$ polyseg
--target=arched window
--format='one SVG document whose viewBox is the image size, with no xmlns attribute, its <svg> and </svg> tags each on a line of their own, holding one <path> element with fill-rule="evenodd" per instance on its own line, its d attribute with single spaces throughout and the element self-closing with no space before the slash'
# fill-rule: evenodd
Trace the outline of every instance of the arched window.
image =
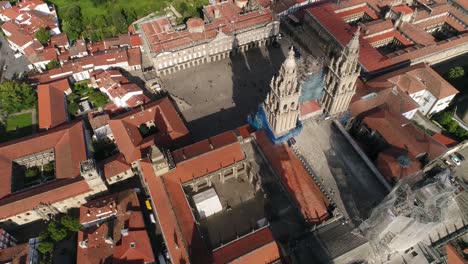
<svg viewBox="0 0 468 264">
<path fill-rule="evenodd" d="M 291 109 L 295 109 L 295 102 L 292 102 L 291 105 Z"/>
<path fill-rule="evenodd" d="M 283 109 L 285 112 L 287 109 L 287 104 L 284 104 Z"/>
</svg>

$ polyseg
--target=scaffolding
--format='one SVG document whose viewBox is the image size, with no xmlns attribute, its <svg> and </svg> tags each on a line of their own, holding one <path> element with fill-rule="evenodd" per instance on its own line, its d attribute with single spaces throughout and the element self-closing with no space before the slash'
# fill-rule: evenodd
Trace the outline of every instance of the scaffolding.
<svg viewBox="0 0 468 264">
<path fill-rule="evenodd" d="M 454 224 L 457 219 L 461 219 L 461 214 L 455 198 L 456 187 L 452 185 L 450 180 L 451 174 L 450 170 L 445 170 L 433 177 L 421 177 L 421 175 L 414 175 L 403 179 L 397 184 L 393 190 L 373 211 L 370 217 L 361 224 L 359 228 L 369 241 L 371 245 L 375 255 L 383 259 L 395 254 L 399 254 L 416 244 L 422 242 L 430 245 L 430 236 L 439 229 L 444 228 L 449 224 Z"/>
</svg>

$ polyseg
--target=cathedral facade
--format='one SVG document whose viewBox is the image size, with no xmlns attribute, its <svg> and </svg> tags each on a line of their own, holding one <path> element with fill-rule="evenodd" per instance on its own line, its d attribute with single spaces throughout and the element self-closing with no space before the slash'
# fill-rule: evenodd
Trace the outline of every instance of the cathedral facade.
<svg viewBox="0 0 468 264">
<path fill-rule="evenodd" d="M 297 77 L 297 66 L 295 58 L 295 54 L 292 46 L 288 53 L 288 57 L 282 65 L 278 76 L 273 77 L 270 84 L 271 89 L 266 98 L 264 104 L 264 108 L 268 124 L 276 138 L 283 136 L 296 127 L 300 113 L 299 96 L 300 98 L 301 90 Z"/>
<path fill-rule="evenodd" d="M 361 68 L 358 61 L 359 51 L 359 38 L 360 30 L 358 27 L 353 37 L 346 47 L 341 52 L 337 58 L 333 58 L 328 66 L 328 70 L 324 77 L 324 94 L 321 102 L 324 113 L 333 116 L 343 113 L 347 111 L 352 98 L 354 96 L 356 89 L 356 81 L 359 76 Z"/>
</svg>

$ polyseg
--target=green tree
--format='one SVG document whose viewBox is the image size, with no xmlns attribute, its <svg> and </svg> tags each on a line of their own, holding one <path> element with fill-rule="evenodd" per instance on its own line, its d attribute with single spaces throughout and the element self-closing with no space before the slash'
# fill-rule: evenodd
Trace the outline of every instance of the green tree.
<svg viewBox="0 0 468 264">
<path fill-rule="evenodd" d="M 56 242 L 61 241 L 67 237 L 67 231 L 64 227 L 59 224 L 55 222 L 51 222 L 48 226 L 47 230 L 48 230 L 49 233 L 51 238 Z"/>
<path fill-rule="evenodd" d="M 111 18 L 112 22 L 115 27 L 117 35 L 119 33 L 125 33 L 128 31 L 126 18 L 125 17 L 123 13 L 123 10 L 119 8 L 115 8 L 112 12 L 111 14 Z"/>
<path fill-rule="evenodd" d="M 52 172 L 54 169 L 54 162 L 50 162 L 44 165 L 43 166 L 43 170 L 47 172 Z"/>
<path fill-rule="evenodd" d="M 52 242 L 48 241 L 41 241 L 37 247 L 38 251 L 44 254 L 45 254 L 52 251 L 54 246 L 54 244 Z"/>
<path fill-rule="evenodd" d="M 464 138 L 468 137 L 468 131 L 463 128 L 464 127 L 458 126 L 455 132 L 454 133 L 456 136 L 462 139 L 466 139 Z"/>
<path fill-rule="evenodd" d="M 72 5 L 65 9 L 63 17 L 62 26 L 63 31 L 66 32 L 69 39 L 74 40 L 80 37 L 80 36 L 83 31 L 83 27 L 82 16 L 80 7 L 76 5 Z"/>
<path fill-rule="evenodd" d="M 51 37 L 50 31 L 44 28 L 40 28 L 35 34 L 35 37 L 41 44 L 46 45 L 49 41 Z"/>
<path fill-rule="evenodd" d="M 451 122 L 452 120 L 452 116 L 450 112 L 445 111 L 440 113 L 433 119 L 443 126 Z"/>
<path fill-rule="evenodd" d="M 458 123 L 454 120 L 452 120 L 447 124 L 445 125 L 445 129 L 446 128 L 448 132 L 453 133 L 455 133 L 458 127 Z"/>
<path fill-rule="evenodd" d="M 30 177 L 35 177 L 39 175 L 39 171 L 37 167 L 30 167 L 25 170 L 25 176 L 29 178 Z"/>
<path fill-rule="evenodd" d="M 5 81 L 0 84 L 0 104 L 8 113 L 12 113 L 31 108 L 35 105 L 36 101 L 36 95 L 34 91 L 28 84 L 15 81 Z"/>
<path fill-rule="evenodd" d="M 61 65 L 59 61 L 57 60 L 52 60 L 46 65 L 46 69 L 49 70 L 60 67 Z"/>
<path fill-rule="evenodd" d="M 73 232 L 78 232 L 82 227 L 78 219 L 70 217 L 71 216 L 65 216 L 61 218 L 60 223 L 70 231 Z"/>
<path fill-rule="evenodd" d="M 88 92 L 88 100 L 92 103 L 93 107 L 99 107 L 105 105 L 108 101 L 108 97 L 104 94 L 99 91 L 93 89 L 89 94 Z"/>
<path fill-rule="evenodd" d="M 68 104 L 68 112 L 72 115 L 74 116 L 77 115 L 77 111 L 79 110 L 79 106 L 77 102 L 73 101 L 69 101 Z"/>
<path fill-rule="evenodd" d="M 448 78 L 452 80 L 455 80 L 463 77 L 465 74 L 463 67 L 458 66 L 454 66 L 456 67 L 451 68 L 448 73 Z"/>
<path fill-rule="evenodd" d="M 149 133 L 149 128 L 146 124 L 142 124 L 139 126 L 139 130 L 142 135 L 145 136 Z"/>
<path fill-rule="evenodd" d="M 126 18 L 127 26 L 132 24 L 133 22 L 137 20 L 137 16 L 136 12 L 134 8 L 130 8 L 125 10 L 124 9 L 124 13 Z"/>
</svg>

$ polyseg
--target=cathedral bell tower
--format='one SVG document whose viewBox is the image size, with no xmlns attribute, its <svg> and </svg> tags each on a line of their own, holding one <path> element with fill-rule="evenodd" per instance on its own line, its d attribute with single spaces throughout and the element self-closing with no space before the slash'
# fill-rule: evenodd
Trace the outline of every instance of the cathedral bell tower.
<svg viewBox="0 0 468 264">
<path fill-rule="evenodd" d="M 278 76 L 273 77 L 270 84 L 271 89 L 266 98 L 264 104 L 265 112 L 269 126 L 274 133 L 276 138 L 284 135 L 296 127 L 300 111 L 299 108 L 299 99 L 301 92 L 297 79 L 297 67 L 293 47 L 291 47 L 288 54 L 288 57 L 282 65 Z"/>
<path fill-rule="evenodd" d="M 360 28 L 358 27 L 353 37 L 346 47 L 341 52 L 337 59 L 333 58 L 328 66 L 328 70 L 324 78 L 325 89 L 322 99 L 322 105 L 324 112 L 333 115 L 339 114 L 347 111 L 352 98 L 354 96 L 356 88 L 356 81 L 360 73 L 360 66 L 358 62 L 359 48 L 359 42 Z"/>
</svg>

